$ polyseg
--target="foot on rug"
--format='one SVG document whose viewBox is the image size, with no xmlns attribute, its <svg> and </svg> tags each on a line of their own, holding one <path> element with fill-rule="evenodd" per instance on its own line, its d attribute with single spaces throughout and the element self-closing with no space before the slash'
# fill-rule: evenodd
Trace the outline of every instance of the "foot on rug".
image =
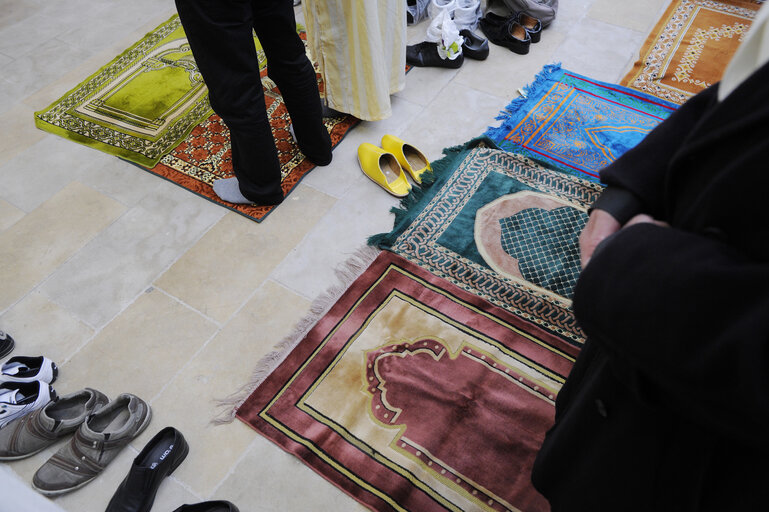
<svg viewBox="0 0 769 512">
<path fill-rule="evenodd" d="M 232 178 L 221 179 L 214 181 L 212 186 L 214 191 L 219 198 L 225 201 L 236 204 L 252 204 L 254 202 L 245 197 L 240 191 L 239 184 L 237 177 L 230 177 Z"/>
</svg>

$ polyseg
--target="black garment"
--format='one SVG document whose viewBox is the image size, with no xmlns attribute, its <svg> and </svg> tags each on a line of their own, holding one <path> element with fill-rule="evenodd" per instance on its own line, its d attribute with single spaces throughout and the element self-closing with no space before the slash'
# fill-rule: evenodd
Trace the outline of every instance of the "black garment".
<svg viewBox="0 0 769 512">
<path fill-rule="evenodd" d="M 769 65 L 763 66 L 721 102 L 717 101 L 717 85 L 692 98 L 630 151 L 600 173 L 609 188 L 629 192 L 642 212 L 669 223 L 669 228 L 644 223 L 621 230 L 599 246 L 576 284 L 573 303 L 576 317 L 589 339 L 556 401 L 556 424 L 548 433 L 534 466 L 533 483 L 557 511 L 654 511 L 765 510 L 769 504 L 769 320 L 769 212 L 765 203 L 769 184 L 769 86 Z"/>
<path fill-rule="evenodd" d="M 177 9 L 197 64 L 207 86 L 212 107 L 228 126 L 231 136 L 234 171 L 244 196 L 260 204 L 278 204 L 282 199 L 280 165 L 266 110 L 252 30 L 256 33 L 267 57 L 269 77 L 277 84 L 291 118 L 300 148 L 305 155 L 318 165 L 325 165 L 331 161 L 331 141 L 323 123 L 315 71 L 305 52 L 305 47 L 297 33 L 293 7 L 291 0 L 176 0 Z"/>
</svg>

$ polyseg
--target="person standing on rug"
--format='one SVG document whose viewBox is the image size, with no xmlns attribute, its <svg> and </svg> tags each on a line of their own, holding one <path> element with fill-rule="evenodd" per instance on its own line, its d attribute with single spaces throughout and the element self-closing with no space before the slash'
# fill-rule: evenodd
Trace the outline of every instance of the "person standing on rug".
<svg viewBox="0 0 769 512">
<path fill-rule="evenodd" d="M 769 501 L 769 271 L 769 216 L 766 209 L 769 153 L 769 8 L 762 6 L 748 35 L 729 65 L 721 82 L 690 99 L 635 147 L 600 172 L 608 187 L 595 204 L 580 241 L 584 268 L 573 295 L 574 314 L 588 338 L 556 401 L 555 425 L 549 431 L 535 463 L 532 480 L 536 488 L 550 501 L 553 511 L 668 511 L 765 510 Z"/>
<path fill-rule="evenodd" d="M 303 5 L 310 52 L 318 62 L 324 82 L 326 102 L 330 109 L 349 114 L 366 121 L 382 120 L 390 117 L 392 113 L 390 96 L 405 88 L 406 42 L 406 0 L 304 0 Z"/>
<path fill-rule="evenodd" d="M 297 143 L 303 154 L 315 164 L 321 166 L 329 164 L 332 158 L 331 140 L 322 120 L 322 108 L 314 69 L 306 54 L 304 45 L 297 33 L 292 0 L 176 0 L 177 10 L 198 67 L 208 88 L 211 106 L 230 129 L 234 177 L 215 181 L 213 185 L 215 193 L 225 201 L 241 204 L 275 205 L 283 201 L 280 163 L 266 110 L 258 60 L 253 37 L 254 30 L 267 56 L 269 77 L 277 84 L 291 118 Z"/>
</svg>

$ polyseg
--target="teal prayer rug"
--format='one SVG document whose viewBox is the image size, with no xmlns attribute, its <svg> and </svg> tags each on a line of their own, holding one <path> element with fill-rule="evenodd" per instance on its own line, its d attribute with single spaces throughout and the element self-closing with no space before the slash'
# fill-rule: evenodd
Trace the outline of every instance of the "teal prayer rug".
<svg viewBox="0 0 769 512">
<path fill-rule="evenodd" d="M 584 335 L 576 324 L 571 309 L 571 297 L 580 269 L 578 238 L 587 220 L 587 209 L 603 190 L 600 184 L 546 168 L 526 156 L 499 150 L 489 138 L 479 138 L 462 146 L 444 150 L 446 157 L 432 164 L 434 183 L 421 189 L 415 189 L 394 212 L 396 216 L 393 232 L 372 236 L 368 243 L 396 253 L 426 270 L 498 306 L 502 307 L 577 346 L 584 342 Z"/>
<path fill-rule="evenodd" d="M 504 150 L 523 154 L 549 167 L 595 182 L 599 182 L 598 172 L 638 143 L 655 127 L 677 108 L 675 104 L 632 89 L 591 79 L 563 69 L 558 65 L 548 65 L 539 73 L 534 82 L 525 89 L 525 95 L 512 101 L 496 119 L 502 120 L 501 126 L 489 128 L 485 134 Z"/>
</svg>

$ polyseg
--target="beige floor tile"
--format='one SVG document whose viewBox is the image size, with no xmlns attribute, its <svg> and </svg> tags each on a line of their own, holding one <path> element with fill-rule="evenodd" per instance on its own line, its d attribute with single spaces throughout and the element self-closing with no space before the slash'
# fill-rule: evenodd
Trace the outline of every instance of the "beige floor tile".
<svg viewBox="0 0 769 512">
<path fill-rule="evenodd" d="M 357 147 L 364 142 L 380 145 L 382 136 L 388 134 L 399 136 L 409 123 L 418 117 L 425 107 L 404 99 L 396 95 L 391 97 L 393 116 L 385 120 L 369 122 L 363 121 L 351 130 L 334 150 L 334 156 L 331 164 L 325 167 L 317 167 L 303 179 L 303 183 L 308 185 L 334 197 L 343 197 L 357 181 L 362 174 L 357 158 Z"/>
<path fill-rule="evenodd" d="M 3 505 L 6 510 L 17 512 L 63 512 L 63 509 L 38 493 L 31 488 L 27 482 L 18 477 L 9 466 L 0 465 L 0 479 L 3 483 Z"/>
<path fill-rule="evenodd" d="M 518 55 L 503 47 L 491 44 L 489 56 L 485 61 L 477 61 L 466 59 L 456 78 L 452 83 L 459 84 L 499 97 L 508 99 L 508 103 L 518 95 L 517 90 L 531 83 L 544 65 L 552 63 L 552 55 L 564 40 L 566 33 L 553 28 L 545 31 L 540 42 L 532 45 L 528 55 Z"/>
<path fill-rule="evenodd" d="M 258 361 L 289 333 L 297 320 L 305 315 L 309 309 L 309 302 L 273 282 L 267 282 L 244 307 L 190 363 L 152 403 L 155 425 L 161 426 L 172 425 L 182 432 L 190 445 L 190 453 L 186 461 L 175 473 L 175 477 L 207 498 L 225 477 L 256 435 L 249 427 L 237 420 L 230 424 L 215 426 L 210 423 L 220 410 L 215 402 L 236 391 L 251 378 L 252 372 Z M 150 437 L 144 434 L 136 442 L 140 446 Z"/>
<path fill-rule="evenodd" d="M 362 247 L 366 246 L 367 238 L 371 235 L 392 230 L 394 217 L 389 210 L 399 204 L 399 199 L 392 196 L 372 181 L 362 176 L 356 177 L 356 183 L 312 231 L 281 263 L 272 274 L 272 278 L 307 298 L 313 299 L 333 286 L 338 286 L 335 270 L 341 266 Z"/>
<path fill-rule="evenodd" d="M 217 496 L 223 496 L 238 506 L 241 512 L 327 511 L 342 512 L 360 512 L 368 510 L 310 469 L 296 458 L 286 453 L 266 439 L 259 436 L 254 441 L 248 452 L 235 468 L 231 475 L 216 491 Z"/>
<path fill-rule="evenodd" d="M 3 135 L 0 139 L 0 165 L 2 165 L 46 136 L 45 132 L 37 129 L 34 124 L 33 115 L 33 109 L 23 105 L 18 105 L 0 115 L 0 124 L 3 128 Z"/>
<path fill-rule="evenodd" d="M 33 292 L 25 297 L 0 317 L 0 323 L 6 331 L 11 333 L 17 343 L 15 353 L 29 355 L 45 355 L 60 365 L 72 356 L 94 333 L 93 329 L 81 322 L 71 314 L 38 292 Z"/>
<path fill-rule="evenodd" d="M 304 237 L 333 204 L 334 199 L 309 187 L 300 185 L 268 219 L 259 224 L 233 213 L 229 213 L 216 225 L 189 251 L 156 281 L 156 285 L 215 320 L 224 323 L 241 306 L 276 266 Z"/>
<path fill-rule="evenodd" d="M 87 387 L 97 388 L 112 399 L 122 393 L 132 393 L 148 401 L 158 394 L 216 331 L 216 326 L 195 312 L 158 290 L 154 290 L 145 294 L 114 320 L 67 362 L 60 366 L 60 378 L 57 384 L 62 393 L 69 393 Z"/>
<path fill-rule="evenodd" d="M 413 67 L 406 75 L 406 84 L 405 89 L 394 95 L 414 103 L 425 106 L 429 104 L 437 97 L 443 94 L 443 90 L 452 80 L 458 73 L 458 69 L 452 69 L 429 67 Z"/>
<path fill-rule="evenodd" d="M 43 293 L 92 327 L 100 328 L 123 310 L 175 261 L 180 257 L 228 211 L 166 181 L 156 178 L 154 188 L 137 205 L 129 210 L 56 271 L 40 288 Z"/>
<path fill-rule="evenodd" d="M 17 208 L 6 201 L 0 199 L 0 232 L 11 226 L 25 215 L 25 212 Z"/>
<path fill-rule="evenodd" d="M 632 2 L 611 0 L 596 0 L 587 14 L 592 18 L 647 34 L 659 19 L 663 11 L 669 4 L 671 0 L 637 0 Z"/>
<path fill-rule="evenodd" d="M 45 0 L 26 0 L 22 3 L 17 0 L 0 0 L 0 30 L 5 29 L 34 15 L 45 4 Z"/>
<path fill-rule="evenodd" d="M 483 134 L 494 121 L 496 116 L 509 102 L 509 98 L 494 96 L 459 84 L 451 83 L 434 102 L 429 105 L 421 116 L 409 125 L 402 136 L 405 140 L 409 140 L 422 149 L 431 161 L 442 157 L 443 148 L 462 144 Z"/>
<path fill-rule="evenodd" d="M 563 67 L 577 73 L 599 80 L 614 83 L 618 81 L 632 62 L 636 60 L 640 47 L 646 34 L 623 27 L 586 17 L 579 23 L 579 28 L 571 31 L 563 42 L 553 55 L 554 61 L 562 63 Z"/>
<path fill-rule="evenodd" d="M 3 285 L 0 289 L 0 310 L 4 310 L 17 301 L 122 213 L 125 208 L 115 201 L 75 181 L 0 235 L 0 281 Z"/>
</svg>

